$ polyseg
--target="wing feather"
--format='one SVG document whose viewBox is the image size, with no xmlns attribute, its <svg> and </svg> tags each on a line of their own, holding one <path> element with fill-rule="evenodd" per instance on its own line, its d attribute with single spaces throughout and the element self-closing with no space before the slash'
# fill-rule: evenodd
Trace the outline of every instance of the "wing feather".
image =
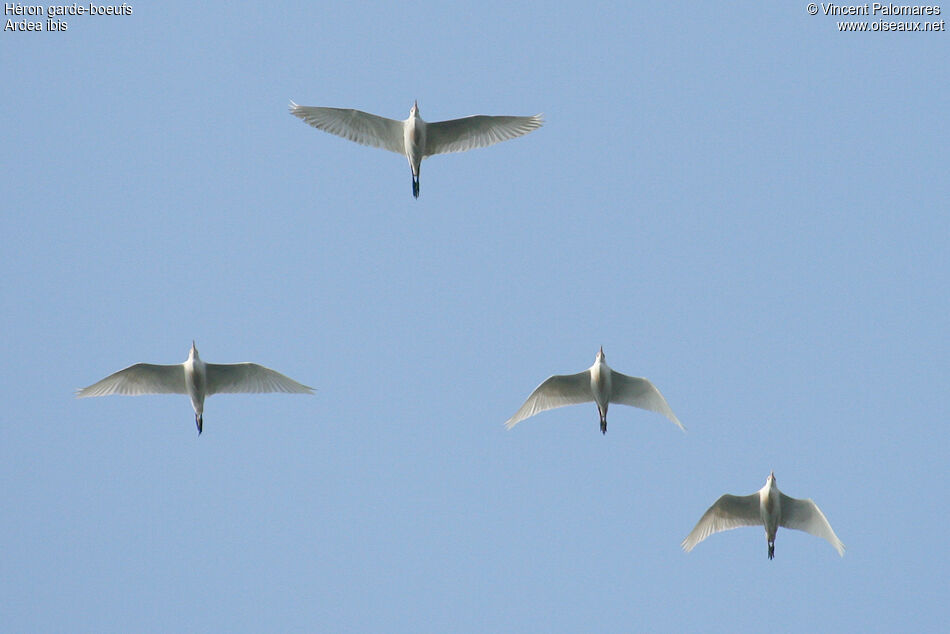
<svg viewBox="0 0 950 634">
<path fill-rule="evenodd" d="M 385 149 L 405 156 L 404 126 L 403 122 L 394 120 L 353 109 L 341 109 L 337 108 L 300 106 L 290 101 L 290 113 L 312 126 L 329 133 L 342 137 L 360 144 Z"/>
<path fill-rule="evenodd" d="M 161 365 L 142 363 L 138 363 L 116 372 L 90 386 L 77 390 L 76 398 L 103 396 L 115 394 L 124 395 L 134 395 L 168 393 L 187 393 L 185 382 L 184 368 L 182 364 L 170 365 Z"/>
<path fill-rule="evenodd" d="M 836 549 L 840 556 L 844 555 L 845 546 L 837 537 L 823 513 L 811 499 L 796 499 L 781 493 L 780 504 L 782 515 L 780 525 L 787 528 L 803 531 L 826 540 Z"/>
<path fill-rule="evenodd" d="M 611 381 L 612 385 L 611 402 L 621 403 L 661 414 L 685 431 L 684 427 L 675 415 L 660 391 L 648 379 L 628 376 L 612 370 Z"/>
<path fill-rule="evenodd" d="M 588 369 L 580 373 L 572 375 L 553 375 L 540 384 L 532 393 L 517 412 L 504 424 L 510 429 L 521 420 L 528 418 L 542 411 L 568 405 L 594 401 L 590 383 L 590 373 Z"/>
<path fill-rule="evenodd" d="M 426 127 L 426 147 L 425 156 L 464 151 L 488 146 L 524 135 L 540 127 L 543 123 L 543 118 L 541 114 L 533 116 L 496 116 L 476 115 L 458 119 L 429 123 Z"/>
<path fill-rule="evenodd" d="M 762 525 L 759 509 L 759 492 L 745 496 L 723 495 L 706 511 L 694 528 L 681 544 L 682 548 L 687 552 L 691 551 L 696 545 L 712 534 L 742 526 Z"/>
<path fill-rule="evenodd" d="M 313 389 L 298 382 L 278 372 L 254 363 L 241 363 L 237 364 L 206 364 L 207 380 L 207 392 L 208 396 L 218 393 L 260 393 L 273 392 L 296 393 L 313 393 Z"/>
</svg>

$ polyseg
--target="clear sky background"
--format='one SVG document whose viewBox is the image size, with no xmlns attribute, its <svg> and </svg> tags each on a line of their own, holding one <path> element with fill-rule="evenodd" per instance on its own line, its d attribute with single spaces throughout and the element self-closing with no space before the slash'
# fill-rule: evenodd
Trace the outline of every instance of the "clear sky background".
<svg viewBox="0 0 950 634">
<path fill-rule="evenodd" d="M 67 17 L 67 32 L 0 33 L 2 148 L 2 438 L 0 442 L 0 629 L 7 631 L 721 631 L 933 631 L 947 626 L 950 257 L 950 39 L 947 33 L 838 33 L 835 18 L 808 15 L 805 2 L 674 4 L 490 2 L 473 3 L 134 3 L 131 17 Z M 415 99 L 430 122 L 474 114 L 545 114 L 546 126 L 518 140 L 423 162 L 420 199 L 412 199 L 406 160 L 314 130 L 286 112 L 290 99 L 304 105 L 351 107 L 402 120 Z M 256 361 L 318 389 L 316 396 L 222 395 L 208 399 L 201 438 L 186 395 L 73 399 L 74 391 L 134 362 L 180 363 L 193 340 L 209 362 Z M 615 405 L 603 437 L 593 403 L 545 412 L 507 432 L 502 424 L 547 375 L 585 370 L 602 344 L 613 369 L 653 380 L 689 431 L 685 434 L 657 414 Z M 843 559 L 822 539 L 780 529 L 772 562 L 761 528 L 715 534 L 687 555 L 678 544 L 717 496 L 757 491 L 773 468 L 784 493 L 817 501 L 848 550 Z"/>
</svg>

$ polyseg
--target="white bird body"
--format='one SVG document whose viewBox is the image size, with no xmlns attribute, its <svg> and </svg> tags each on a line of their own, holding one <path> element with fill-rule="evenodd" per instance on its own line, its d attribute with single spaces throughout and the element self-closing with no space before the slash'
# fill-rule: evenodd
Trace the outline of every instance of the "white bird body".
<svg viewBox="0 0 950 634">
<path fill-rule="evenodd" d="M 612 391 L 612 371 L 606 363 L 601 349 L 595 360 L 595 363 L 589 368 L 590 378 L 590 388 L 593 399 L 597 405 L 600 413 L 605 418 Z"/>
<path fill-rule="evenodd" d="M 607 425 L 606 418 L 609 404 L 613 402 L 637 407 L 662 414 L 679 427 L 685 430 L 658 389 L 648 379 L 628 376 L 613 370 L 606 363 L 602 347 L 592 366 L 583 372 L 572 375 L 555 375 L 542 382 L 532 393 L 521 407 L 505 424 L 509 430 L 520 421 L 546 410 L 568 405 L 594 401 L 597 405 L 600 418 L 601 431 L 605 434 Z"/>
<path fill-rule="evenodd" d="M 198 425 L 198 431 L 200 436 L 203 417 L 204 400 L 207 392 L 207 364 L 200 358 L 193 342 L 188 359 L 182 364 L 186 388 L 194 410 L 196 414 L 196 421 Z"/>
<path fill-rule="evenodd" d="M 774 558 L 774 543 L 778 527 L 800 530 L 827 540 L 843 557 L 845 546 L 836 535 L 822 512 L 811 499 L 797 499 L 786 495 L 777 488 L 774 473 L 770 473 L 764 486 L 758 492 L 745 496 L 723 495 L 708 509 L 680 546 L 688 552 L 709 535 L 741 526 L 764 526 L 767 538 L 769 559 Z"/>
<path fill-rule="evenodd" d="M 414 103 L 404 127 L 404 139 L 405 151 L 413 177 L 413 194 L 417 199 L 419 192 L 419 176 L 422 160 L 425 156 L 427 134 L 426 122 L 421 119 L 416 103 Z"/>
<path fill-rule="evenodd" d="M 361 144 L 388 150 L 406 156 L 412 172 L 414 198 L 419 196 L 419 175 L 422 159 L 436 154 L 458 152 L 486 146 L 527 134 L 544 124 L 542 115 L 528 116 L 496 116 L 476 115 L 458 119 L 428 123 L 421 118 L 417 103 L 412 106 L 409 117 L 403 122 L 352 109 L 302 106 L 290 101 L 290 113 L 312 126 Z"/>
<path fill-rule="evenodd" d="M 313 394 L 313 389 L 268 368 L 254 363 L 224 364 L 209 364 L 200 359 L 194 341 L 184 364 L 162 365 L 142 363 L 135 364 L 117 372 L 88 387 L 77 390 L 77 398 L 104 396 L 113 394 L 130 395 L 169 393 L 188 394 L 195 413 L 195 420 L 199 435 L 202 431 L 204 399 L 216 393 L 255 393 L 276 392 Z"/>
</svg>

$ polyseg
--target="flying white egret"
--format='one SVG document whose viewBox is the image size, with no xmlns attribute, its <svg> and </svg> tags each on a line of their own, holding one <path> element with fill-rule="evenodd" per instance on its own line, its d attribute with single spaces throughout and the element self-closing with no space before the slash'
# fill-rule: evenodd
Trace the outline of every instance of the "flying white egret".
<svg viewBox="0 0 950 634">
<path fill-rule="evenodd" d="M 691 532 L 682 542 L 681 547 L 688 552 L 711 534 L 743 526 L 764 526 L 768 543 L 768 558 L 773 559 L 776 533 L 779 526 L 803 531 L 826 540 L 843 556 L 845 547 L 836 535 L 822 512 L 811 499 L 796 499 L 783 494 L 776 486 L 774 472 L 768 476 L 765 486 L 757 492 L 746 496 L 723 495 L 707 510 Z"/>
<path fill-rule="evenodd" d="M 195 420 L 199 436 L 202 432 L 204 399 L 216 393 L 255 393 L 276 392 L 313 394 L 313 389 L 275 371 L 255 363 L 213 364 L 201 360 L 193 340 L 188 358 L 183 364 L 161 365 L 138 363 L 117 372 L 90 386 L 77 390 L 76 398 L 103 396 L 114 394 L 129 395 L 172 393 L 189 395 L 195 412 Z"/>
<path fill-rule="evenodd" d="M 436 122 L 426 122 L 420 117 L 417 102 L 412 106 L 409 117 L 403 122 L 352 109 L 302 106 L 290 101 L 290 113 L 314 127 L 364 145 L 381 148 L 406 156 L 411 167 L 413 196 L 418 198 L 420 164 L 423 159 L 436 154 L 458 152 L 487 146 L 524 135 L 543 125 L 542 115 L 528 116 L 496 116 L 476 115 L 458 119 Z"/>
<path fill-rule="evenodd" d="M 515 414 L 505 423 L 508 430 L 520 421 L 543 411 L 563 406 L 594 401 L 597 405 L 600 416 L 600 426 L 602 433 L 606 433 L 607 425 L 606 418 L 608 407 L 611 402 L 633 406 L 661 414 L 686 431 L 658 389 L 648 379 L 628 376 L 612 370 L 606 363 L 604 353 L 601 347 L 592 366 L 579 374 L 552 376 L 539 385 Z"/>
</svg>

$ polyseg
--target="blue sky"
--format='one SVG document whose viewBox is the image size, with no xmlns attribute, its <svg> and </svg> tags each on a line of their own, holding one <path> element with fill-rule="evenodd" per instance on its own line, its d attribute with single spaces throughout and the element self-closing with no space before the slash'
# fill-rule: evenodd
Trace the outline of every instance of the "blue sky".
<svg viewBox="0 0 950 634">
<path fill-rule="evenodd" d="M 70 17 L 66 33 L 0 33 L 3 184 L 2 381 L 0 620 L 3 631 L 758 631 L 768 622 L 781 631 L 934 631 L 946 625 L 948 386 L 950 69 L 947 33 L 838 33 L 834 18 L 808 15 L 805 2 L 697 6 L 521 3 L 281 3 L 133 3 L 133 16 Z M 351 107 L 402 120 L 415 99 L 427 121 L 482 114 L 545 114 L 546 126 L 522 139 L 423 162 L 420 199 L 412 199 L 406 160 L 316 131 L 287 113 L 290 99 L 300 104 Z M 319 390 L 314 397 L 222 395 L 208 400 L 200 439 L 184 395 L 74 400 L 73 391 L 133 362 L 179 363 L 194 339 L 207 362 L 259 361 Z M 502 424 L 547 375 L 583 371 L 602 344 L 612 368 L 654 381 L 689 431 L 685 434 L 656 414 L 615 405 L 602 437 L 594 404 L 545 412 L 507 432 Z M 815 499 L 848 549 L 843 559 L 822 539 L 780 530 L 771 563 L 762 530 L 749 528 L 715 535 L 686 555 L 678 544 L 719 494 L 755 492 L 773 468 L 785 494 Z"/>
</svg>

